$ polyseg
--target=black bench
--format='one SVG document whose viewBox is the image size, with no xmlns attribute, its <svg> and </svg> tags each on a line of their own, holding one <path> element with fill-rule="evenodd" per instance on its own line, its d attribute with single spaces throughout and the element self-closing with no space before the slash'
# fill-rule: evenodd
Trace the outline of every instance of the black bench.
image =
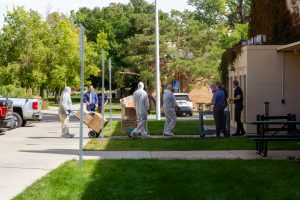
<svg viewBox="0 0 300 200">
<path fill-rule="evenodd" d="M 267 156 L 268 145 L 268 141 L 300 141 L 300 132 L 297 128 L 297 125 L 300 125 L 300 121 L 296 121 L 296 116 L 291 114 L 286 115 L 288 116 L 269 116 L 267 117 L 262 115 L 258 115 L 257 117 L 257 121 L 250 121 L 246 123 L 251 124 L 258 126 L 257 127 L 257 135 L 253 136 L 248 136 L 248 137 L 256 142 L 256 149 L 259 154 L 265 157 Z M 279 135 L 277 134 L 280 132 L 286 132 L 289 134 Z M 274 125 L 278 126 L 280 127 L 275 127 L 269 128 Z"/>
<path fill-rule="evenodd" d="M 257 143 L 256 150 L 257 148 L 257 153 L 265 157 L 267 157 L 268 146 L 268 142 L 271 141 L 300 141 L 300 136 L 287 136 L 281 135 L 283 136 L 275 136 L 255 137 L 251 137 L 251 139 L 257 142 L 256 145 Z"/>
</svg>

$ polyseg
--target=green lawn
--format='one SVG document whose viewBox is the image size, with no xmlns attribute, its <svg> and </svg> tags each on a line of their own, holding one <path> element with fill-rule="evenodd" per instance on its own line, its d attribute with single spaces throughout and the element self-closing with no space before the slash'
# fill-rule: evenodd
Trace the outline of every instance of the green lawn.
<svg viewBox="0 0 300 200">
<path fill-rule="evenodd" d="M 173 131 L 175 134 L 182 135 L 199 135 L 199 127 L 198 129 L 199 124 L 198 120 L 178 120 L 175 127 Z M 159 121 L 149 120 L 148 123 L 148 129 L 151 135 L 162 135 L 165 121 Z M 104 132 L 106 136 L 115 136 L 128 135 L 126 134 L 121 134 L 121 122 L 119 121 L 113 121 L 112 124 L 112 131 L 110 131 L 110 123 L 108 123 L 104 130 L 106 131 Z M 212 125 L 215 123 L 211 120 L 205 120 L 204 123 L 206 125 Z"/>
<path fill-rule="evenodd" d="M 33 200 L 47 199 L 63 200 L 67 199 L 76 200 L 135 200 L 139 199 L 146 200 L 180 200 L 184 199 L 191 200 L 211 200 L 215 199 L 222 200 L 251 200 L 255 199 L 262 200 L 271 200 L 300 199 L 300 175 L 299 171 L 300 167 L 300 162 L 296 161 L 246 160 L 200 160 L 196 161 L 176 160 L 167 161 L 151 160 L 105 160 L 101 161 L 84 161 L 83 166 L 83 172 L 78 169 L 78 161 L 69 161 L 36 182 L 21 194 L 14 198 L 16 200 L 28 199 Z"/>
<path fill-rule="evenodd" d="M 157 139 L 143 139 L 139 138 L 125 139 L 121 139 L 105 140 L 102 144 L 101 139 L 94 139 L 89 142 L 84 148 L 84 150 L 97 151 L 162 151 L 176 151 L 211 150 L 255 150 L 255 143 L 251 140 L 245 137 L 218 138 L 206 138 L 202 139 L 198 138 L 179 138 Z M 269 150 L 300 150 L 300 144 L 297 142 L 271 142 L 267 145 Z"/>
</svg>

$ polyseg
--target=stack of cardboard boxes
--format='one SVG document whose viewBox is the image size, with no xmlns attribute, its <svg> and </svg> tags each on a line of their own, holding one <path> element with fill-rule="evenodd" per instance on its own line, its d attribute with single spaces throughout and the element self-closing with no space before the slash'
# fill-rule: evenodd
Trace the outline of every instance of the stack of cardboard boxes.
<svg viewBox="0 0 300 200">
<path fill-rule="evenodd" d="M 125 134 L 129 134 L 137 125 L 136 116 L 136 109 L 135 111 L 133 96 L 130 96 L 120 99 L 121 107 L 121 128 L 121 132 Z"/>
</svg>

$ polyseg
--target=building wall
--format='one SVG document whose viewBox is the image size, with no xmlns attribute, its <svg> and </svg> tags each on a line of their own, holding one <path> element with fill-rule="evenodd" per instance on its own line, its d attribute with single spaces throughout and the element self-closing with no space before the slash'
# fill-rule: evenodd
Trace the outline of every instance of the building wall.
<svg viewBox="0 0 300 200">
<path fill-rule="evenodd" d="M 285 115 L 289 113 L 296 114 L 300 119 L 300 109 L 299 105 L 300 95 L 299 91 L 300 81 L 299 77 L 300 73 L 300 54 L 296 54 L 293 52 L 277 52 L 278 45 L 269 45 L 271 46 L 263 45 L 264 46 L 257 45 L 253 46 L 247 46 L 242 48 L 242 53 L 237 60 L 235 68 L 240 69 L 234 72 L 230 72 L 229 77 L 239 76 L 244 73 L 239 73 L 242 68 L 245 75 L 245 77 L 241 76 L 242 82 L 246 83 L 242 88 L 245 94 L 245 100 L 244 121 L 256 120 L 256 114 L 264 114 L 264 102 L 270 102 L 270 115 Z M 256 130 L 254 126 L 245 125 L 248 132 L 255 132 Z M 281 104 L 283 99 L 285 100 L 285 104 Z M 231 124 L 234 124 L 233 119 Z"/>
<path fill-rule="evenodd" d="M 233 98 L 234 94 L 233 88 L 232 81 L 237 80 L 238 80 L 242 89 L 244 93 L 245 96 L 247 91 L 247 86 L 246 82 L 247 80 L 246 76 L 247 72 L 247 65 L 248 60 L 247 51 L 247 47 L 243 47 L 236 60 L 234 64 L 234 71 L 229 71 L 229 97 Z M 234 120 L 234 105 L 232 104 L 228 106 L 231 112 L 231 126 L 236 128 L 236 124 Z M 246 114 L 245 110 L 247 110 L 247 103 L 245 100 L 244 104 L 245 108 L 244 107 L 244 111 L 242 114 L 242 120 L 245 121 L 246 121 Z"/>
<path fill-rule="evenodd" d="M 202 86 L 204 87 L 196 88 L 192 89 L 189 93 L 189 97 L 190 96 L 193 103 L 194 110 L 197 111 L 197 103 L 207 103 L 211 102 L 212 94 L 208 86 Z"/>
</svg>

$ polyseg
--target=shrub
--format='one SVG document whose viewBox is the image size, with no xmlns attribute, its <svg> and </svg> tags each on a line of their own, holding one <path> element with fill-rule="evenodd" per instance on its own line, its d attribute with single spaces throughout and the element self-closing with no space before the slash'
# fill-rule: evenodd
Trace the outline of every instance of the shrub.
<svg viewBox="0 0 300 200">
<path fill-rule="evenodd" d="M 0 96 L 4 97 L 17 98 L 32 98 L 32 95 L 26 94 L 26 90 L 23 88 L 17 87 L 13 85 L 7 85 L 3 86 L 0 86 Z"/>
</svg>

